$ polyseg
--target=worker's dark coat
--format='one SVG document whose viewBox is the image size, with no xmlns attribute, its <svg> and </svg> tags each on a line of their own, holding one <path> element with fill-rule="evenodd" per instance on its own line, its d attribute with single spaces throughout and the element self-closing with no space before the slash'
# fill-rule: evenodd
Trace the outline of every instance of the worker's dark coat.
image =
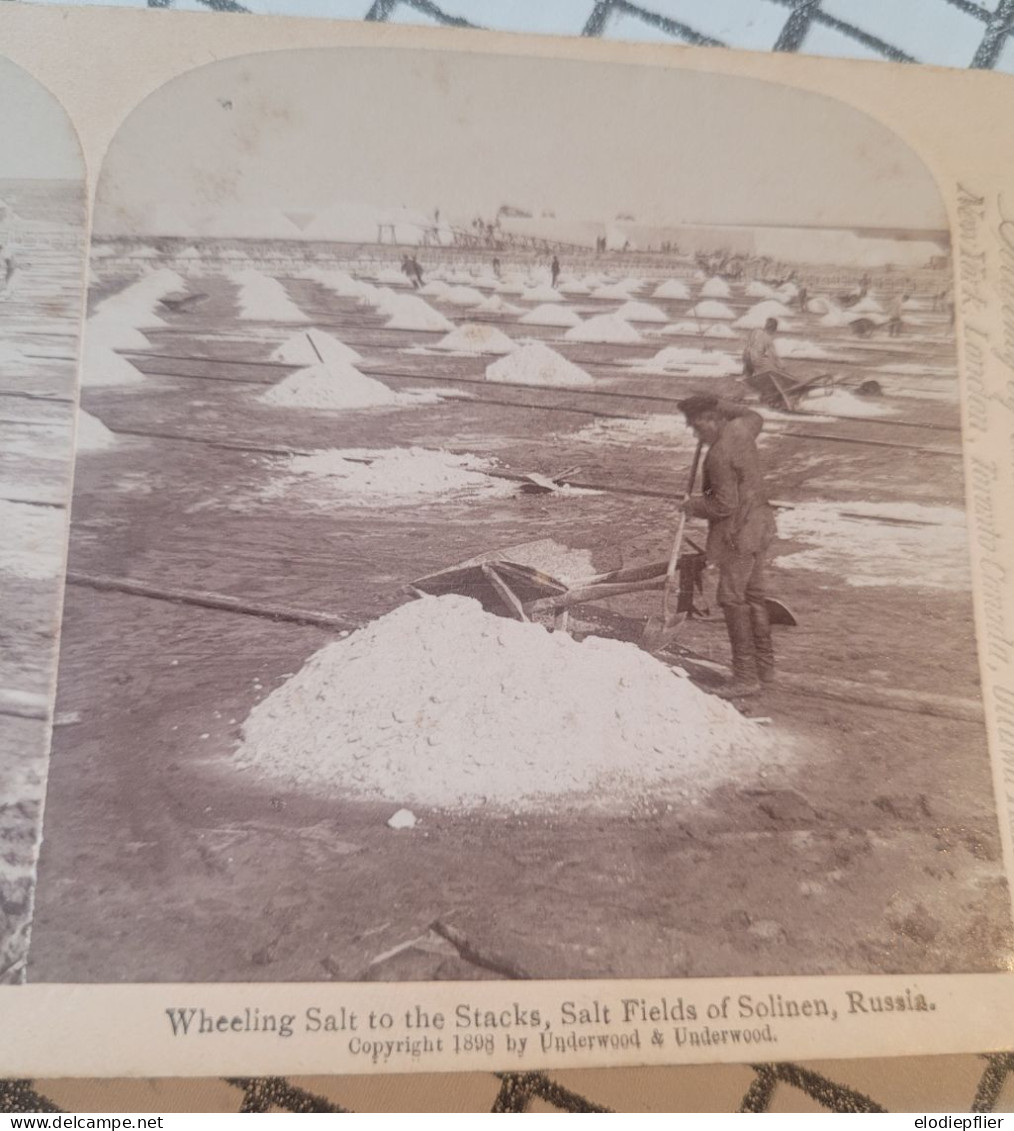
<svg viewBox="0 0 1014 1131">
<path fill-rule="evenodd" d="M 708 560 L 719 565 L 733 555 L 760 553 L 768 546 L 775 534 L 774 516 L 766 496 L 756 444 L 763 422 L 757 413 L 745 409 L 725 424 L 719 437 L 709 448 L 703 465 L 703 494 L 692 498 L 689 513 L 708 519 L 709 527 L 706 551 Z"/>
</svg>

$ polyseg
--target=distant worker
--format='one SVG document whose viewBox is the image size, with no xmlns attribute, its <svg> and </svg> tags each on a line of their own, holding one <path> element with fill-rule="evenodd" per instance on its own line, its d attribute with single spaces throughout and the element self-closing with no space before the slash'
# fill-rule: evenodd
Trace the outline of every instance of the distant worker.
<svg viewBox="0 0 1014 1131">
<path fill-rule="evenodd" d="M 410 258 L 408 254 L 404 254 L 401 263 L 401 271 L 411 283 L 413 273 L 412 271 Z"/>
<path fill-rule="evenodd" d="M 703 463 L 703 494 L 690 496 L 683 504 L 687 515 L 708 520 L 707 560 L 719 569 L 717 603 L 722 607 L 731 647 L 733 679 L 715 693 L 726 700 L 760 694 L 763 684 L 775 680 L 775 664 L 765 586 L 765 557 L 776 532 L 773 512 L 767 500 L 756 443 L 763 424 L 762 416 L 742 405 L 702 393 L 677 402 L 690 427 L 708 450 Z"/>
<path fill-rule="evenodd" d="M 906 293 L 897 295 L 892 301 L 889 308 L 889 317 L 887 326 L 889 336 L 894 337 L 900 336 L 903 326 L 902 316 L 905 303 L 910 296 Z"/>
<path fill-rule="evenodd" d="M 774 336 L 778 329 L 778 321 L 772 317 L 767 319 L 763 328 L 753 330 L 748 337 L 743 356 L 743 375 L 747 377 L 766 372 L 782 372 L 782 364 L 775 347 Z"/>
<path fill-rule="evenodd" d="M 498 257 L 494 256 L 492 262 L 492 269 L 495 275 L 499 278 L 501 271 L 501 266 L 500 261 Z"/>
<path fill-rule="evenodd" d="M 799 289 L 797 297 L 800 312 L 805 314 L 807 312 L 808 302 L 808 291 L 806 286 L 802 285 Z"/>
<path fill-rule="evenodd" d="M 555 289 L 557 288 L 560 271 L 560 264 L 556 255 L 554 255 L 550 266 L 551 276 L 551 286 Z"/>
<path fill-rule="evenodd" d="M 414 255 L 409 259 L 410 275 L 414 288 L 420 288 L 423 284 L 423 274 L 421 266 Z"/>
</svg>

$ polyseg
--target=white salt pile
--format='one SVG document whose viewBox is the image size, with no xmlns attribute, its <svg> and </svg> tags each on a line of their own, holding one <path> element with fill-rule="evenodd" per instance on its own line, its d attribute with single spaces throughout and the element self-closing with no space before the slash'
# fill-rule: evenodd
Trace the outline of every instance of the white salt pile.
<svg viewBox="0 0 1014 1131">
<path fill-rule="evenodd" d="M 244 724 L 237 766 L 319 796 L 350 797 L 438 808 L 525 811 L 552 810 L 558 802 L 616 809 L 664 790 L 703 792 L 723 781 L 749 779 L 774 756 L 773 739 L 724 702 L 699 690 L 687 679 L 632 644 L 590 637 L 580 644 L 565 633 L 550 633 L 538 625 L 496 617 L 468 598 L 451 595 L 406 604 L 348 638 L 321 648 L 299 672 L 252 709 Z"/>
<path fill-rule="evenodd" d="M 389 316 L 386 328 L 410 331 L 449 332 L 454 329 L 454 324 L 420 298 L 412 295 L 397 295 L 384 310 Z"/>
<path fill-rule="evenodd" d="M 746 286 L 744 292 L 746 297 L 764 299 L 775 299 L 778 293 L 773 287 L 759 280 L 751 280 Z"/>
<path fill-rule="evenodd" d="M 734 339 L 738 336 L 731 328 L 723 323 L 715 323 L 682 321 L 667 325 L 661 330 L 662 334 L 675 336 L 688 335 L 727 339 Z"/>
<path fill-rule="evenodd" d="M 817 295 L 808 300 L 806 307 L 808 313 L 824 315 L 830 313 L 833 309 L 837 309 L 837 305 L 832 300 L 825 296 Z"/>
<path fill-rule="evenodd" d="M 439 297 L 447 293 L 451 288 L 450 284 L 444 281 L 437 279 L 432 279 L 419 289 L 419 294 L 428 297 Z"/>
<path fill-rule="evenodd" d="M 137 329 L 164 326 L 165 322 L 153 312 L 162 299 L 174 294 L 185 294 L 188 288 L 184 279 L 176 272 L 166 267 L 146 274 L 120 292 L 104 300 L 96 309 L 96 314 L 113 319 L 123 325 Z"/>
<path fill-rule="evenodd" d="M 0 571 L 23 579 L 42 580 L 53 578 L 60 574 L 63 565 L 66 513 L 60 508 L 28 505 L 0 499 L 0 528 L 5 532 L 0 541 Z"/>
<path fill-rule="evenodd" d="M 861 397 L 846 389 L 835 388 L 828 392 L 821 392 L 818 388 L 809 394 L 800 402 L 799 407 L 808 411 L 864 417 L 876 417 L 894 414 L 896 410 L 875 399 Z"/>
<path fill-rule="evenodd" d="M 667 315 L 660 309 L 648 303 L 633 301 L 628 301 L 614 312 L 614 316 L 629 322 L 642 322 L 665 323 L 668 319 Z"/>
<path fill-rule="evenodd" d="M 143 374 L 127 360 L 102 343 L 93 341 L 90 336 L 86 341 L 84 351 L 81 382 L 82 386 L 95 387 L 130 386 L 143 384 L 144 380 Z"/>
<path fill-rule="evenodd" d="M 507 354 L 516 349 L 516 343 L 499 329 L 490 325 L 471 323 L 465 323 L 453 330 L 437 343 L 435 348 L 456 352 L 469 353 Z"/>
<path fill-rule="evenodd" d="M 119 349 L 128 350 L 144 350 L 150 348 L 150 342 L 140 331 L 120 321 L 112 314 L 106 315 L 93 315 L 86 324 L 86 342 L 93 347 L 101 347 L 107 350 Z"/>
<path fill-rule="evenodd" d="M 485 377 L 487 381 L 550 386 L 573 385 L 585 385 L 593 383 L 593 379 L 589 374 L 549 347 L 539 342 L 532 342 L 515 349 L 512 353 L 486 368 Z"/>
<path fill-rule="evenodd" d="M 401 403 L 399 396 L 385 385 L 361 373 L 348 362 L 331 362 L 299 370 L 272 387 L 257 399 L 262 403 L 292 407 L 331 409 L 349 409 Z"/>
<path fill-rule="evenodd" d="M 375 275 L 375 282 L 380 285 L 393 286 L 405 286 L 409 285 L 409 281 L 406 275 L 398 268 L 383 268 Z"/>
<path fill-rule="evenodd" d="M 240 310 L 239 319 L 250 321 L 293 322 L 297 323 L 308 322 L 309 318 L 293 303 L 280 283 L 256 270 L 247 270 L 228 273 L 229 279 L 239 286 L 238 304 Z"/>
<path fill-rule="evenodd" d="M 778 523 L 780 537 L 811 544 L 812 548 L 777 558 L 779 567 L 801 568 L 829 573 L 853 587 L 894 586 L 968 591 L 971 587 L 971 572 L 965 511 L 959 508 L 933 507 L 910 503 L 850 503 L 810 502 L 794 504 L 793 509 L 779 512 Z M 856 514 L 895 521 L 874 521 L 847 516 Z"/>
<path fill-rule="evenodd" d="M 736 317 L 735 312 L 726 304 L 712 300 L 706 300 L 697 303 L 689 312 L 693 317 L 727 320 L 731 320 Z"/>
<path fill-rule="evenodd" d="M 598 315 L 566 331 L 564 338 L 569 341 L 575 341 L 597 343 L 630 343 L 642 341 L 641 336 L 630 323 L 615 315 Z"/>
<path fill-rule="evenodd" d="M 762 301 L 754 305 L 746 313 L 732 324 L 736 327 L 742 329 L 749 329 L 762 328 L 769 317 L 779 320 L 781 329 L 787 328 L 783 321 L 791 316 L 792 311 L 779 301 L 771 299 Z"/>
<path fill-rule="evenodd" d="M 517 484 L 509 480 L 493 478 L 483 473 L 496 467 L 492 461 L 467 453 L 457 454 L 446 451 L 413 447 L 389 449 L 331 449 L 286 457 L 281 466 L 288 479 L 280 485 L 290 491 L 295 484 L 309 482 L 341 494 L 343 502 L 366 506 L 386 506 L 427 500 L 473 496 L 503 497 L 514 493 Z M 278 493 L 277 480 L 268 491 L 269 496 Z"/>
<path fill-rule="evenodd" d="M 739 359 L 725 352 L 691 347 L 670 346 L 663 349 L 650 359 L 635 361 L 634 367 L 644 372 L 667 373 L 698 377 L 723 377 L 739 374 L 742 370 L 742 364 Z"/>
<path fill-rule="evenodd" d="M 598 444 L 604 443 L 618 445 L 636 444 L 640 446 L 660 446 L 681 453 L 692 453 L 697 443 L 681 415 L 657 414 L 640 418 L 627 419 L 619 418 L 604 418 L 582 428 L 575 435 L 575 439 Z M 675 485 L 675 479 L 673 490 L 683 490 L 684 486 Z"/>
<path fill-rule="evenodd" d="M 869 294 L 867 294 L 852 306 L 849 308 L 852 313 L 859 314 L 878 314 L 883 312 L 883 308 L 876 298 Z"/>
<path fill-rule="evenodd" d="M 95 452 L 108 450 L 116 444 L 116 435 L 103 424 L 100 420 L 86 412 L 82 410 L 78 412 L 75 442 L 75 451 L 80 452 Z"/>
<path fill-rule="evenodd" d="M 310 278 L 319 283 L 340 297 L 353 298 L 363 298 L 371 294 L 375 290 L 372 286 L 356 279 L 346 272 L 337 270 L 328 270 L 311 269 L 305 272 L 306 277 Z"/>
<path fill-rule="evenodd" d="M 485 297 L 478 289 L 468 285 L 457 285 L 449 288 L 440 296 L 441 300 L 450 304 L 465 307 L 475 307 L 484 301 Z"/>
<path fill-rule="evenodd" d="M 519 322 L 526 324 L 561 327 L 572 327 L 580 325 L 582 321 L 581 317 L 572 309 L 550 303 L 543 303 L 528 312 L 520 318 Z"/>
<path fill-rule="evenodd" d="M 495 294 L 488 297 L 474 308 L 474 313 L 488 313 L 508 315 L 522 314 L 523 309 L 506 301 L 500 294 Z"/>
<path fill-rule="evenodd" d="M 604 284 L 594 288 L 591 292 L 591 298 L 625 301 L 629 299 L 632 291 L 638 289 L 641 281 L 634 281 L 633 286 L 626 281 Z"/>
<path fill-rule="evenodd" d="M 270 355 L 271 359 L 286 364 L 304 366 L 311 366 L 322 363 L 345 362 L 353 364 L 362 360 L 360 354 L 331 335 L 316 329 L 311 329 L 289 338 Z"/>
<path fill-rule="evenodd" d="M 585 283 L 577 279 L 571 278 L 562 278 L 558 284 L 558 290 L 565 295 L 575 295 L 582 296 L 590 294 L 591 288 Z"/>
<path fill-rule="evenodd" d="M 542 303 L 559 303 L 565 301 L 559 290 L 555 289 L 548 283 L 541 283 L 533 287 L 527 288 L 522 292 L 521 296 L 524 300 Z"/>
<path fill-rule="evenodd" d="M 690 296 L 690 292 L 685 282 L 675 279 L 670 279 L 657 286 L 653 292 L 652 297 L 659 299 L 682 300 L 689 300 Z"/>
<path fill-rule="evenodd" d="M 363 301 L 382 314 L 389 315 L 392 309 L 398 305 L 406 296 L 401 296 L 388 286 L 372 287 L 372 293 L 364 297 Z"/>
<path fill-rule="evenodd" d="M 817 360 L 842 360 L 846 355 L 830 350 L 823 346 L 808 339 L 778 338 L 776 346 L 776 350 L 781 357 Z"/>
<path fill-rule="evenodd" d="M 700 297 L 705 298 L 728 298 L 731 294 L 731 289 L 729 285 L 725 280 L 718 276 L 714 276 L 706 281 L 700 288 Z"/>
</svg>

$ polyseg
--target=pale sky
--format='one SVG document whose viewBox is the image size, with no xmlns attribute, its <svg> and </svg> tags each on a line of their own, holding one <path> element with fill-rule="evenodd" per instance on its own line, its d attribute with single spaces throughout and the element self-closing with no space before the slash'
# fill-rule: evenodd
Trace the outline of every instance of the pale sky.
<svg viewBox="0 0 1014 1131">
<path fill-rule="evenodd" d="M 81 154 L 76 134 L 64 110 L 53 96 L 33 78 L 5 58 L 0 57 L 0 179 L 83 179 L 84 173 Z"/>
<path fill-rule="evenodd" d="M 946 228 L 946 216 L 936 186 L 920 160 L 885 127 L 832 99 L 750 79 L 660 68 L 447 53 L 345 48 L 265 53 L 208 65 L 167 84 L 135 109 L 114 141 L 102 171 L 96 227 L 104 232 L 146 231 L 157 206 L 187 217 L 236 208 L 321 209 L 340 201 L 394 208 L 402 205 L 451 217 L 492 214 L 504 203 L 568 218 L 609 220 L 622 211 L 645 223 L 707 223 Z"/>
</svg>

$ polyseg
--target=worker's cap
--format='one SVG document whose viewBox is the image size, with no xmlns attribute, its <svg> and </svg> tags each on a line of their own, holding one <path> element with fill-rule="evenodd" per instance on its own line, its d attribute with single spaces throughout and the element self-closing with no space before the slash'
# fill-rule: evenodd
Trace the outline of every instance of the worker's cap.
<svg viewBox="0 0 1014 1131">
<path fill-rule="evenodd" d="M 778 330 L 778 323 L 777 319 L 773 317 L 766 318 L 765 329 L 771 332 Z"/>
<path fill-rule="evenodd" d="M 677 406 L 689 422 L 705 414 L 716 412 L 718 408 L 718 398 L 710 394 L 696 394 L 678 401 Z"/>
</svg>

